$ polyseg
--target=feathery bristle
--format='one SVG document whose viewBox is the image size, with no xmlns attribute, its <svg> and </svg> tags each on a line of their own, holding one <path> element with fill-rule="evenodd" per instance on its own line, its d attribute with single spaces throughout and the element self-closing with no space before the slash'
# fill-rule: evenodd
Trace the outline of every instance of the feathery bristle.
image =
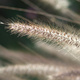
<svg viewBox="0 0 80 80">
<path fill-rule="evenodd" d="M 30 24 L 24 24 L 19 22 L 17 23 L 12 23 L 8 24 L 11 26 L 8 27 L 11 31 L 12 32 L 21 34 L 22 36 L 27 35 L 30 37 L 34 37 L 48 39 L 52 41 L 59 42 L 57 43 L 64 44 L 73 45 L 77 47 L 79 47 L 80 45 L 80 40 L 77 35 L 74 35 L 70 33 L 66 33 L 55 29 L 45 28 L 47 27 L 44 28 L 39 25 L 38 27 L 38 25 Z"/>
</svg>

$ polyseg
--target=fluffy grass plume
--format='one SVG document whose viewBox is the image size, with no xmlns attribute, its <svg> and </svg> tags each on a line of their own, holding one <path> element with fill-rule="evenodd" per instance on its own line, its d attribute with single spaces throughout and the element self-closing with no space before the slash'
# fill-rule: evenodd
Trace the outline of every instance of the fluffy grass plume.
<svg viewBox="0 0 80 80">
<path fill-rule="evenodd" d="M 56 50 L 61 53 L 63 53 L 59 55 L 66 55 L 66 57 L 68 57 L 72 59 L 73 60 L 75 60 L 80 61 L 79 56 L 80 58 L 80 37 L 76 34 L 74 32 L 74 34 L 66 30 L 63 31 L 63 30 L 56 28 L 50 28 L 48 25 L 47 27 L 44 25 L 35 24 L 31 22 L 27 21 L 28 22 L 19 22 L 21 21 L 16 22 L 12 21 L 12 22 L 7 24 L 9 25 L 8 28 L 10 31 L 11 29 L 11 33 L 16 34 L 18 33 L 20 37 L 21 36 L 28 36 L 30 38 L 43 40 L 47 41 L 51 41 L 54 47 L 56 47 Z M 72 29 L 74 29 L 73 27 Z"/>
<path fill-rule="evenodd" d="M 10 29 L 12 33 L 18 33 L 22 36 L 27 35 L 30 37 L 35 37 L 39 38 L 48 39 L 52 41 L 57 41 L 55 42 L 63 44 L 66 45 L 64 44 L 72 45 L 76 47 L 80 47 L 80 38 L 76 35 L 70 33 L 66 33 L 56 29 L 47 28 L 46 26 L 42 26 L 31 23 L 25 23 L 17 22 L 13 22 L 8 24 L 9 25 L 8 29 Z"/>
</svg>

